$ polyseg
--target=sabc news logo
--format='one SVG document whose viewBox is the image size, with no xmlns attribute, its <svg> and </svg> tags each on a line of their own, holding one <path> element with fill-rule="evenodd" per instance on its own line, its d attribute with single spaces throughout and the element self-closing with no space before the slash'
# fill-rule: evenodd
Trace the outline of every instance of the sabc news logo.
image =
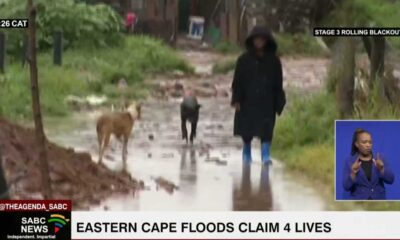
<svg viewBox="0 0 400 240">
<path fill-rule="evenodd" d="M 60 214 L 51 214 L 49 218 L 43 217 L 22 217 L 21 222 L 21 233 L 30 234 L 40 233 L 45 234 L 51 234 L 49 229 L 53 228 L 54 234 L 58 233 L 65 225 L 67 225 L 70 220 L 71 219 L 68 219 L 64 216 Z"/>
</svg>

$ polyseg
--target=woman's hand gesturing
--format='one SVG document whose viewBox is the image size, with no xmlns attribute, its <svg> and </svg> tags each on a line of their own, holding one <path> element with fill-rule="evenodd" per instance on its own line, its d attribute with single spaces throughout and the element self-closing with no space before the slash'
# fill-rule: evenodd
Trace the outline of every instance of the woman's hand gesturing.
<svg viewBox="0 0 400 240">
<path fill-rule="evenodd" d="M 356 177 L 356 175 L 359 171 L 361 166 L 361 162 L 358 157 L 355 162 L 353 164 L 351 168 L 352 172 L 351 170 L 351 177 L 354 181 Z"/>
<path fill-rule="evenodd" d="M 377 159 L 374 161 L 375 165 L 379 170 L 381 173 L 382 175 L 384 172 L 384 163 L 381 159 L 379 153 L 377 155 Z"/>
</svg>

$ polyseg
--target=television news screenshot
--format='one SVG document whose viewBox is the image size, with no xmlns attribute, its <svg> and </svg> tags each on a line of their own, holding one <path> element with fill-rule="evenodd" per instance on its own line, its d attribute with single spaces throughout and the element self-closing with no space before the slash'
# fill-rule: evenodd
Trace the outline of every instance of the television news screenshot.
<svg viewBox="0 0 400 240">
<path fill-rule="evenodd" d="M 43 239 L 72 240 L 180 240 L 347 239 L 400 239 L 400 143 L 400 0 L 0 0 L 0 240 Z"/>
</svg>

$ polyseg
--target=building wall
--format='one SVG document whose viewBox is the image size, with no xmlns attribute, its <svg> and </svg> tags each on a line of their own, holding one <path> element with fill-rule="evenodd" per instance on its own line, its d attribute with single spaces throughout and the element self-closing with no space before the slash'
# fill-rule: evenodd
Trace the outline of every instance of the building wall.
<svg viewBox="0 0 400 240">
<path fill-rule="evenodd" d="M 206 26 L 208 25 L 211 20 L 211 15 L 213 12 L 217 3 L 218 3 L 218 0 L 201 0 L 198 7 L 199 11 L 198 15 L 199 15 L 205 18 L 206 22 Z"/>
<path fill-rule="evenodd" d="M 141 33 L 147 34 L 164 40 L 168 44 L 174 45 L 176 41 L 178 22 L 178 0 L 146 0 L 145 9 L 139 14 L 138 31 Z"/>
<path fill-rule="evenodd" d="M 239 40 L 239 22 L 240 14 L 238 2 L 237 0 L 229 0 L 225 2 L 227 2 L 228 22 L 228 41 L 233 43 L 237 43 Z"/>
<path fill-rule="evenodd" d="M 171 20 L 176 18 L 177 16 L 177 8 L 178 0 L 146 0 L 145 8 L 142 12 L 141 14 L 143 19 L 162 20 Z"/>
</svg>

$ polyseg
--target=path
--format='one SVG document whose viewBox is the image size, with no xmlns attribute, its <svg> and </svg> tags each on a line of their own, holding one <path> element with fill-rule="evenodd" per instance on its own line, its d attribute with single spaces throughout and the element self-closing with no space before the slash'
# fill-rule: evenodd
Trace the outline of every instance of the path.
<svg viewBox="0 0 400 240">
<path fill-rule="evenodd" d="M 260 153 L 259 144 L 255 142 L 253 151 L 254 161 L 250 169 L 241 167 L 241 140 L 232 137 L 233 120 L 233 111 L 229 106 L 229 96 L 223 94 L 216 97 L 206 97 L 199 99 L 202 105 L 197 140 L 194 146 L 187 146 L 181 141 L 179 107 L 180 98 L 171 98 L 165 99 L 151 98 L 145 101 L 142 120 L 135 126 L 129 146 L 128 167 L 131 174 L 136 178 L 144 181 L 145 189 L 134 195 L 113 196 L 96 206 L 87 207 L 93 210 L 217 210 L 223 211 L 238 210 L 322 210 L 326 208 L 324 198 L 318 194 L 310 183 L 288 172 L 282 163 L 276 160 L 270 169 L 262 169 L 260 162 Z M 48 132 L 49 137 L 55 142 L 92 153 L 93 158 L 97 160 L 97 146 L 95 134 L 95 121 L 99 112 L 77 115 L 64 127 L 54 128 Z M 199 86 L 229 93 L 231 74 L 212 77 L 209 73 L 213 63 L 221 57 L 208 52 L 185 51 L 181 53 L 197 68 L 198 76 L 178 79 L 155 79 L 167 84 Z M 285 86 L 317 89 L 321 87 L 321 80 L 326 72 L 325 67 L 325 60 L 284 60 Z M 117 170 L 121 169 L 121 147 L 114 142 L 113 148 L 105 162 L 108 167 Z M 176 185 L 178 189 L 173 191 L 163 184 L 164 179 Z"/>
</svg>

